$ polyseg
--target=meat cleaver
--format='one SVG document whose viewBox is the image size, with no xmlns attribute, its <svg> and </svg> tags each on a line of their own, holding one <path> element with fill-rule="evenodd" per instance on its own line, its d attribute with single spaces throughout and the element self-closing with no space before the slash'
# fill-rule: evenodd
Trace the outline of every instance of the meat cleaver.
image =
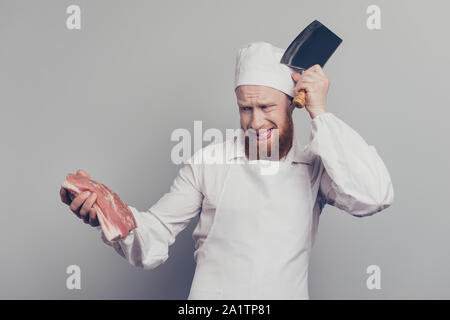
<svg viewBox="0 0 450 320">
<path fill-rule="evenodd" d="M 304 29 L 287 48 L 282 57 L 280 63 L 284 64 L 292 68 L 297 72 L 301 73 L 312 66 L 318 63 L 322 68 L 343 40 L 340 38 L 321 23 L 319 21 L 315 20 Z M 293 100 L 295 106 L 301 108 L 305 106 L 306 100 L 306 92 L 302 89 Z"/>
</svg>

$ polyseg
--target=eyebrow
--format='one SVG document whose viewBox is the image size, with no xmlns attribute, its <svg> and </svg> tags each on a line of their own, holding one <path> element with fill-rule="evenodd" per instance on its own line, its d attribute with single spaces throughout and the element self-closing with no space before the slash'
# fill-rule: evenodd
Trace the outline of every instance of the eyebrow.
<svg viewBox="0 0 450 320">
<path fill-rule="evenodd" d="M 274 102 L 268 102 L 264 103 L 259 103 L 258 105 L 259 107 L 264 106 L 271 107 L 269 106 L 274 106 L 278 105 Z M 241 102 L 243 101 L 238 101 L 238 105 L 242 107 L 253 107 L 248 105 L 247 105 L 244 103 Z"/>
</svg>

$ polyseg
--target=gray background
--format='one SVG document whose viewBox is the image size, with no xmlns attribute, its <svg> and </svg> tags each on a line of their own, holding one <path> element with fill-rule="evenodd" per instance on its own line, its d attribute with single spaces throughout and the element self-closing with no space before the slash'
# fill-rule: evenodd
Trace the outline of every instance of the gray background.
<svg viewBox="0 0 450 320">
<path fill-rule="evenodd" d="M 175 143 L 170 141 L 170 135 L 175 128 L 193 129 L 193 120 L 203 120 L 203 128 L 237 128 L 239 120 L 233 89 L 235 55 L 238 48 L 252 41 L 266 41 L 285 48 L 302 28 L 317 17 L 345 40 L 324 70 L 332 81 L 328 99 L 328 109 L 351 126 L 376 148 L 391 173 L 395 192 L 395 202 L 390 208 L 371 217 L 359 219 L 328 205 L 323 212 L 310 269 L 310 291 L 312 299 L 383 299 L 450 298 L 449 221 L 448 199 L 449 171 L 445 164 L 449 162 L 447 121 L 449 116 L 448 75 L 450 69 L 447 19 L 450 6 L 443 1 L 241 1 L 97 1 L 10 1 L 0 0 L 0 108 L 1 169 L 0 298 L 63 298 L 183 299 L 187 297 L 194 270 L 192 232 L 197 220 L 178 236 L 167 262 L 156 269 L 146 271 L 131 266 L 101 241 L 97 231 L 79 221 L 59 199 L 59 187 L 67 173 L 82 168 L 119 194 L 125 202 L 143 211 L 150 207 L 167 191 L 179 168 L 170 161 L 170 152 Z M 310 131 L 310 117 L 304 110 L 296 110 L 294 117 L 297 134 L 303 143 L 307 143 Z M 366 7 L 371 4 L 380 5 L 382 12 L 382 30 L 371 31 L 366 28 Z M 70 32 L 66 27 L 66 8 L 71 4 L 81 5 L 82 30 Z M 82 273 L 82 289 L 69 291 L 65 286 L 67 265 L 80 265 Z M 368 290 L 366 269 L 371 263 L 381 267 L 381 290 Z"/>
</svg>

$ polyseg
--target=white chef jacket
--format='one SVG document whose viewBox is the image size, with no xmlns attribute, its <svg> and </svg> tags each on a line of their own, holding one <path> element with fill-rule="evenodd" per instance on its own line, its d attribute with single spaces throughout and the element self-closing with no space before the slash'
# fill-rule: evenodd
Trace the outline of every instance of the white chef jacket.
<svg viewBox="0 0 450 320">
<path fill-rule="evenodd" d="M 292 147 L 283 161 L 292 161 L 301 162 L 310 167 L 311 189 L 314 199 L 312 237 L 313 241 L 317 231 L 319 216 L 325 204 L 330 204 L 351 214 L 359 217 L 371 215 L 384 209 L 392 204 L 394 196 L 393 188 L 389 173 L 374 147 L 367 144 L 359 134 L 332 113 L 327 112 L 312 119 L 310 142 L 307 146 L 301 146 L 294 134 Z M 168 249 L 174 242 L 177 235 L 200 213 L 199 221 L 193 233 L 195 244 L 194 260 L 207 236 L 214 219 L 218 198 L 223 188 L 228 166 L 195 161 L 199 154 L 212 156 L 224 150 L 223 143 L 240 143 L 235 141 L 228 140 L 222 143 L 213 143 L 195 154 L 191 160 L 180 169 L 168 193 L 149 209 L 142 212 L 133 207 L 129 206 L 135 218 L 137 226 L 126 238 L 114 243 L 108 242 L 101 231 L 102 240 L 112 247 L 131 264 L 146 269 L 153 269 L 168 260 Z M 243 143 L 236 148 L 225 148 L 236 151 L 224 154 L 228 163 L 242 163 L 245 156 Z"/>
</svg>

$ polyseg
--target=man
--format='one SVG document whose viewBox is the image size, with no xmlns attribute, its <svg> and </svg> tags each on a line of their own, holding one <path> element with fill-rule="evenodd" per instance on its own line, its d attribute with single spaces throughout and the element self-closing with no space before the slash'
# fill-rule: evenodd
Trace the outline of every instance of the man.
<svg viewBox="0 0 450 320">
<path fill-rule="evenodd" d="M 141 212 L 130 206 L 138 226 L 126 238 L 114 243 L 108 243 L 102 232 L 102 238 L 132 265 L 153 269 L 168 259 L 168 248 L 175 240 L 176 235 L 200 212 L 199 222 L 194 231 L 196 269 L 188 299 L 308 299 L 308 263 L 318 224 L 320 214 L 325 204 L 333 205 L 355 216 L 366 216 L 381 211 L 393 202 L 393 189 L 388 171 L 373 146 L 369 146 L 356 132 L 326 109 L 326 102 L 329 80 L 319 65 L 313 66 L 301 75 L 279 62 L 284 51 L 264 42 L 257 42 L 240 49 L 237 55 L 235 89 L 240 116 L 241 129 L 246 133 L 221 143 L 211 144 L 195 154 L 189 162 L 181 168 L 169 191 L 147 211 Z M 292 98 L 302 89 L 306 91 L 306 109 L 312 120 L 312 130 L 309 144 L 302 148 L 295 137 L 292 116 L 294 109 Z M 248 159 L 250 141 L 255 141 L 259 147 L 278 147 L 277 169 L 275 173 L 265 175 L 260 172 L 264 159 Z M 95 195 L 81 194 L 70 203 L 63 189 L 60 197 L 82 218 L 94 226 L 98 225 L 92 205 L 95 201 Z M 198 160 L 213 158 L 215 154 L 223 154 L 226 161 L 219 163 Z M 80 170 L 78 174 L 88 175 Z"/>
</svg>

